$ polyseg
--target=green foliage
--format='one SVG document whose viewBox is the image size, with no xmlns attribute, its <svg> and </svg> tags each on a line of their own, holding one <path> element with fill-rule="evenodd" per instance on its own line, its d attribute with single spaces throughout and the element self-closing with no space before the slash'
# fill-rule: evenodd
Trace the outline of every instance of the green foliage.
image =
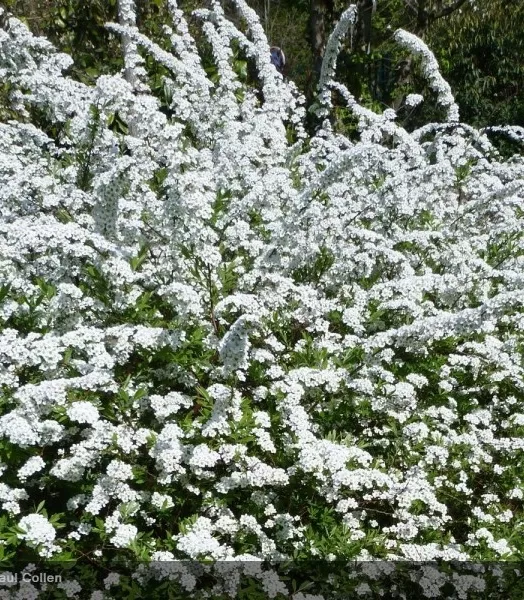
<svg viewBox="0 0 524 600">
<path fill-rule="evenodd" d="M 508 2 L 504 0 L 480 0 L 472 6 L 467 6 L 461 11 L 438 23 L 430 30 L 429 41 L 441 66 L 443 74 L 453 89 L 460 107 L 462 120 L 477 126 L 500 124 L 512 124 L 524 126 L 524 102 L 521 91 L 524 69 L 522 58 L 524 50 L 524 35 L 521 27 L 517 25 L 524 19 L 524 5 L 520 2 Z"/>
</svg>

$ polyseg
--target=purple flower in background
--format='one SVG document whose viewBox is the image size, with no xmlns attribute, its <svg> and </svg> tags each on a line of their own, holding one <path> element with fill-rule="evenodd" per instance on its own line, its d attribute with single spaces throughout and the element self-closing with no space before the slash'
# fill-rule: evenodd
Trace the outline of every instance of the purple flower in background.
<svg viewBox="0 0 524 600">
<path fill-rule="evenodd" d="M 280 73 L 283 73 L 284 68 L 285 64 L 285 56 L 282 50 L 279 47 L 273 46 L 270 48 L 271 60 L 272 63 Z"/>
</svg>

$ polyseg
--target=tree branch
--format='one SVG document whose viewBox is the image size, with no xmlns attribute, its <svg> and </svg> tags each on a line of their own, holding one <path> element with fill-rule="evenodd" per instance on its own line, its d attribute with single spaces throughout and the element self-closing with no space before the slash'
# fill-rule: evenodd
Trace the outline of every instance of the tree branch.
<svg viewBox="0 0 524 600">
<path fill-rule="evenodd" d="M 413 12 L 417 13 L 418 9 L 416 0 L 405 0 L 405 2 L 408 8 L 412 10 Z"/>
<path fill-rule="evenodd" d="M 436 20 L 443 17 L 451 14 L 457 10 L 463 5 L 465 4 L 467 0 L 456 0 L 452 5 L 442 8 L 440 11 L 431 13 L 431 20 Z"/>
</svg>

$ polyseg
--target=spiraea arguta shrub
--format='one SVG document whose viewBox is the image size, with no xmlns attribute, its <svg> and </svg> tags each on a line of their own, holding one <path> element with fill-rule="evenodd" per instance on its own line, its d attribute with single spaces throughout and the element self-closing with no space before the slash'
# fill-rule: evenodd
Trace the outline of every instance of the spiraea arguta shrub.
<svg viewBox="0 0 524 600">
<path fill-rule="evenodd" d="M 260 561 L 385 560 L 497 560 L 522 558 L 524 411 L 523 345 L 524 319 L 524 165 L 521 153 L 503 159 L 486 134 L 460 123 L 458 109 L 431 53 L 417 37 L 399 30 L 396 41 L 416 55 L 442 107 L 442 121 L 409 132 L 396 125 L 392 109 L 378 115 L 360 106 L 334 78 L 338 46 L 355 19 L 354 6 L 345 11 L 327 46 L 315 110 L 322 124 L 313 136 L 303 126 L 306 108 L 295 86 L 275 71 L 262 26 L 244 0 L 236 0 L 242 31 L 225 18 L 219 1 L 195 12 L 215 62 L 204 65 L 183 13 L 169 0 L 171 19 L 163 40 L 149 40 L 135 26 L 132 0 L 121 1 L 119 23 L 108 27 L 122 39 L 125 69 L 88 86 L 67 76 L 72 60 L 8 15 L 0 32 L 0 75 L 10 103 L 6 120 L 0 124 L 0 407 L 0 560 L 109 561 L 118 558 L 137 562 L 137 572 L 124 583 L 111 574 L 99 589 L 74 579 L 56 586 L 62 597 L 118 597 L 153 579 L 182 594 L 216 598 L 237 592 L 241 574 L 252 578 L 246 597 L 315 597 L 260 566 Z M 329 116 L 334 95 L 349 105 L 359 123 L 360 139 L 354 142 L 333 129 Z M 450 598 L 482 589 L 480 575 L 453 576 Z M 152 93 L 144 58 L 152 56 L 166 73 L 162 94 Z M 445 576 L 428 570 L 417 584 L 430 596 L 447 584 Z M 365 594 L 373 584 L 349 578 L 347 592 Z M 256 68 L 258 84 L 248 83 L 239 55 Z M 339 585 L 334 575 L 320 583 L 336 595 Z M 424 98 L 413 93 L 406 101 L 414 106 Z M 22 597 L 10 586 L 2 597 Z M 36 583 L 20 582 L 29 595 Z M 517 141 L 522 131 L 506 128 Z"/>
</svg>

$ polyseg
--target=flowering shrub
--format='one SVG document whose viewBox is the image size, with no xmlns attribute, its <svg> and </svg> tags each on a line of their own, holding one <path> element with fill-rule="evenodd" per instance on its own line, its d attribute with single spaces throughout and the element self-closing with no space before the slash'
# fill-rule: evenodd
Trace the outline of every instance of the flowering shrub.
<svg viewBox="0 0 524 600">
<path fill-rule="evenodd" d="M 522 558 L 524 411 L 523 404 L 524 162 L 521 154 L 502 159 L 484 132 L 460 123 L 457 105 L 428 48 L 414 36 L 399 30 L 395 39 L 417 56 L 443 110 L 444 121 L 409 132 L 396 125 L 392 109 L 378 115 L 364 108 L 334 78 L 338 47 L 357 14 L 350 6 L 328 42 L 315 111 L 324 120 L 314 136 L 304 130 L 305 106 L 295 86 L 274 69 L 262 25 L 244 0 L 234 0 L 246 28 L 242 32 L 226 19 L 218 1 L 195 13 L 213 53 L 214 67 L 206 66 L 175 0 L 168 1 L 173 23 L 165 28 L 166 40 L 150 41 L 135 28 L 133 0 L 120 2 L 120 23 L 108 26 L 123 39 L 124 70 L 89 87 L 66 76 L 72 61 L 11 17 L 0 32 L 0 72 L 17 117 L 0 124 L 0 319 L 1 390 L 0 443 L 1 559 L 54 560 L 123 556 L 141 563 L 134 579 L 178 582 L 181 592 L 198 594 L 203 566 L 174 560 L 217 560 L 213 595 L 234 594 L 241 572 L 261 583 L 261 597 L 314 598 L 258 566 L 257 560 L 493 560 Z M 359 120 L 360 139 L 354 142 L 332 128 L 329 113 L 334 93 L 343 98 Z M 166 72 L 162 94 L 153 95 L 144 56 L 156 60 Z M 259 86 L 249 85 L 235 64 L 235 52 L 241 52 L 257 67 Z M 470 575 L 452 581 L 457 599 L 482 588 L 477 577 Z M 428 596 L 437 594 L 446 581 L 428 570 L 419 583 Z M 119 578 L 113 573 L 102 589 L 88 589 L 92 599 L 115 593 Z M 63 597 L 75 597 L 81 585 L 62 586 Z M 424 99 L 414 93 L 406 102 L 414 106 Z M 523 132 L 507 128 L 515 139 Z"/>
</svg>

